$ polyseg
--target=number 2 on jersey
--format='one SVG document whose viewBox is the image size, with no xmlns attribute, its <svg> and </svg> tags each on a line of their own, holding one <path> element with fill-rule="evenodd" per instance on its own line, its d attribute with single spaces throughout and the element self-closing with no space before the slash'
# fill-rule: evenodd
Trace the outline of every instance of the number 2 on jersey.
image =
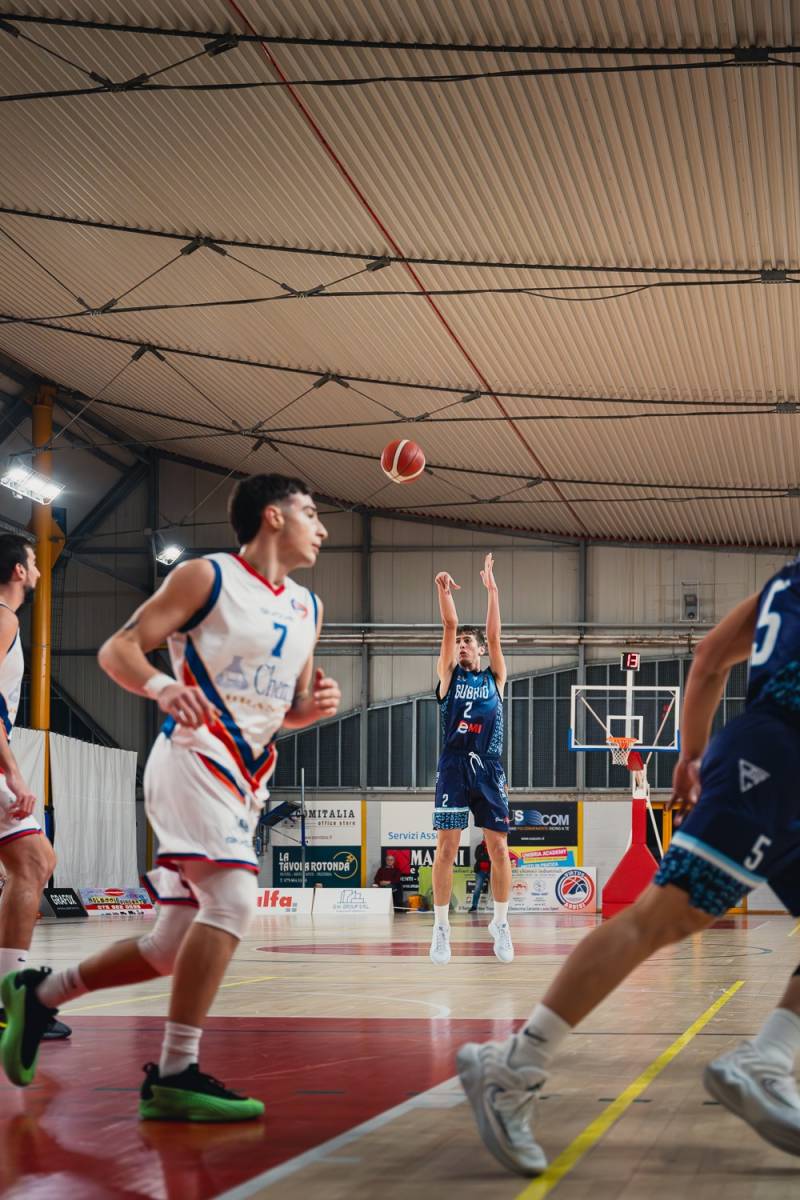
<svg viewBox="0 0 800 1200">
<path fill-rule="evenodd" d="M 272 650 L 273 657 L 281 657 L 282 653 L 282 649 L 287 635 L 288 626 L 277 622 L 273 622 L 273 629 L 279 632 L 278 639 Z"/>
<path fill-rule="evenodd" d="M 777 594 L 790 586 L 790 581 L 778 579 L 774 581 L 770 587 L 758 616 L 756 628 L 756 639 L 760 631 L 764 631 L 762 640 L 758 646 L 754 640 L 750 661 L 752 666 L 761 666 L 765 664 L 773 653 L 780 632 L 781 622 L 781 614 L 769 611 Z"/>
</svg>

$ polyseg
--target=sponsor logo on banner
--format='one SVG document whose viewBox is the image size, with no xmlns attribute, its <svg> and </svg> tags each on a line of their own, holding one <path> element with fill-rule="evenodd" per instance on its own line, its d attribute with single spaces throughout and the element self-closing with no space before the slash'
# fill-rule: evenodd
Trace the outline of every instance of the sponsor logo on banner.
<svg viewBox="0 0 800 1200">
<path fill-rule="evenodd" d="M 54 915 L 59 918 L 86 918 L 88 914 L 73 889 L 45 888 L 42 893 L 43 899 Z"/>
<path fill-rule="evenodd" d="M 145 890 L 140 888 L 84 888 L 79 890 L 80 900 L 90 916 L 95 915 L 117 915 L 124 916 L 153 914 L 154 910 L 153 902 Z"/>
<path fill-rule="evenodd" d="M 361 863 L 361 851 L 359 846 L 323 848 L 310 846 L 305 849 L 305 885 L 312 888 L 316 883 L 338 887 L 356 884 L 360 881 Z M 303 886 L 303 859 L 301 847 L 294 846 L 289 848 L 273 847 L 273 879 L 277 888 Z"/>
<path fill-rule="evenodd" d="M 314 916 L 321 915 L 351 914 L 356 915 L 391 917 L 393 913 L 391 893 L 389 889 L 374 888 L 366 889 L 345 887 L 340 889 L 316 889 L 314 893 Z"/>
<path fill-rule="evenodd" d="M 593 879 L 585 871 L 576 868 L 563 873 L 556 882 L 555 887 L 556 897 L 565 908 L 576 911 L 594 909 L 595 887 Z"/>
<path fill-rule="evenodd" d="M 350 846 L 361 841 L 361 803 L 341 803 L 313 800 L 306 802 L 305 833 L 307 846 L 331 845 Z M 272 832 L 273 845 L 297 845 L 301 828 L 300 808 L 275 826 Z"/>
<path fill-rule="evenodd" d="M 256 902 L 258 909 L 262 915 L 285 915 L 298 913 L 311 914 L 314 893 L 312 888 L 286 889 L 275 888 L 271 889 L 259 889 Z"/>
<path fill-rule="evenodd" d="M 509 855 L 512 862 L 512 867 L 519 869 L 531 868 L 544 865 L 575 866 L 574 848 L 561 846 L 543 847 L 523 849 L 513 847 L 509 849 Z"/>
<path fill-rule="evenodd" d="M 550 802 L 542 801 L 531 807 L 511 806 L 510 811 L 509 846 L 543 846 L 576 848 L 578 843 L 578 802 Z"/>
<path fill-rule="evenodd" d="M 437 835 L 432 826 L 433 805 L 432 801 L 382 801 L 381 806 L 381 845 L 385 847 L 394 844 L 405 847 L 419 845 L 436 845 Z M 469 830 L 462 830 L 461 845 L 469 845 Z"/>
<path fill-rule="evenodd" d="M 510 912 L 596 912 L 597 887 L 595 868 L 571 868 L 566 870 L 549 866 L 540 866 L 536 870 L 512 871 L 512 888 L 510 902 Z"/>
<path fill-rule="evenodd" d="M 393 855 L 395 859 L 395 865 L 402 873 L 402 885 L 407 888 L 418 888 L 418 882 L 419 870 L 424 867 L 432 867 L 434 857 L 435 847 L 391 846 L 383 846 L 381 850 L 381 865 L 386 866 L 386 855 Z M 471 854 L 470 847 L 459 847 L 455 866 L 469 866 Z"/>
</svg>

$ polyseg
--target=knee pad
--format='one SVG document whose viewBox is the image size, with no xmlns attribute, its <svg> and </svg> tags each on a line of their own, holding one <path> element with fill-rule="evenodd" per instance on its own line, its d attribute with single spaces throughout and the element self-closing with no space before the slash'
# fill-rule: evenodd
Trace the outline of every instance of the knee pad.
<svg viewBox="0 0 800 1200">
<path fill-rule="evenodd" d="M 185 875 L 198 901 L 199 909 L 195 918 L 197 922 L 221 929 L 239 940 L 247 933 L 255 912 L 258 883 L 255 874 L 244 869 L 219 867 L 206 864 L 186 864 Z"/>
<path fill-rule="evenodd" d="M 194 907 L 165 905 L 160 908 L 158 917 L 152 930 L 138 941 L 138 949 L 143 958 L 161 975 L 168 975 L 172 973 L 179 948 L 188 929 L 195 917 L 197 911 Z"/>
</svg>

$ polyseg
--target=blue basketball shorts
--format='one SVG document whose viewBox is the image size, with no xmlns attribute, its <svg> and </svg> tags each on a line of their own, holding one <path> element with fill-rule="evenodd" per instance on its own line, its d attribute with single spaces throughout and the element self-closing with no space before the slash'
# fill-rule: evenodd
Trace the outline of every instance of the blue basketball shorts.
<svg viewBox="0 0 800 1200">
<path fill-rule="evenodd" d="M 444 755 L 440 757 L 436 781 L 435 805 L 433 817 L 433 830 L 462 829 L 467 828 L 471 811 L 477 827 L 500 832 L 508 832 L 510 817 L 505 773 L 501 762 L 498 758 L 481 757 L 476 753 Z"/>
<path fill-rule="evenodd" d="M 800 913 L 800 731 L 772 712 L 752 708 L 724 727 L 711 741 L 700 767 L 701 793 L 699 801 L 675 833 L 654 880 L 657 885 L 673 884 L 688 892 L 691 905 L 713 915 L 720 915 L 760 884 L 766 883 L 794 916 Z"/>
</svg>

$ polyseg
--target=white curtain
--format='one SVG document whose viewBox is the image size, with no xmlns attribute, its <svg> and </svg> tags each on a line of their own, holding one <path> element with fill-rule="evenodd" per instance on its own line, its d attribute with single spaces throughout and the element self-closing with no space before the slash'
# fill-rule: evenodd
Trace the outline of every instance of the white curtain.
<svg viewBox="0 0 800 1200">
<path fill-rule="evenodd" d="M 55 821 L 55 848 L 58 860 L 55 875 L 56 885 L 74 888 L 89 887 L 134 887 L 138 885 L 135 801 L 135 777 L 137 756 L 135 752 L 104 748 L 90 743 L 50 733 L 51 782 Z"/>
<path fill-rule="evenodd" d="M 44 805 L 45 732 L 39 730 L 35 730 L 24 727 L 15 727 L 12 732 L 10 745 L 25 781 L 37 797 L 37 804 L 33 815 L 44 830 L 45 826 Z"/>
</svg>

